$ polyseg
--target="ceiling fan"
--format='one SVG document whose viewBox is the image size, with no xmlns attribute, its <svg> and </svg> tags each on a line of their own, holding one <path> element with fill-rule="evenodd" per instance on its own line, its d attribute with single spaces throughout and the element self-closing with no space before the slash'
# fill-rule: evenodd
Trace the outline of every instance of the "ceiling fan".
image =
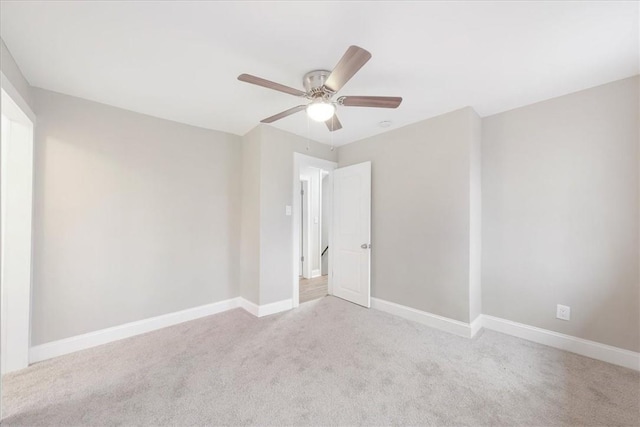
<svg viewBox="0 0 640 427">
<path fill-rule="evenodd" d="M 371 58 L 371 54 L 366 50 L 357 46 L 350 46 L 332 71 L 322 70 L 314 70 L 304 75 L 303 80 L 304 91 L 293 88 L 247 74 L 238 75 L 238 80 L 308 99 L 311 103 L 297 106 L 262 120 L 261 123 L 271 123 L 305 109 L 308 116 L 313 120 L 325 123 L 330 131 L 340 130 L 342 126 L 336 115 L 337 106 L 356 107 L 397 108 L 402 101 L 402 97 L 354 96 L 342 96 L 333 101 L 333 97 L 360 69 Z"/>
</svg>

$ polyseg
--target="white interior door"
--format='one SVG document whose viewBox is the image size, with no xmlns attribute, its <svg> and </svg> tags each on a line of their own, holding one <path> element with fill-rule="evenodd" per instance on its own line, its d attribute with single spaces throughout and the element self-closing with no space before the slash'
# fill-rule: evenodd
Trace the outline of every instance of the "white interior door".
<svg viewBox="0 0 640 427">
<path fill-rule="evenodd" d="M 370 259 L 371 243 L 370 239 L 371 211 L 371 161 L 358 164 L 334 170 L 334 204 L 332 249 L 334 252 L 332 269 L 333 295 L 366 307 L 370 307 Z"/>
</svg>

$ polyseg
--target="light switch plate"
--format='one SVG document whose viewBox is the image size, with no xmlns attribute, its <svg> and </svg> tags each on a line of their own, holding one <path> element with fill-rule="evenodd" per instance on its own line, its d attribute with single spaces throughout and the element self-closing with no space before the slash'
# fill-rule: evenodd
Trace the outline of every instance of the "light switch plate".
<svg viewBox="0 0 640 427">
<path fill-rule="evenodd" d="M 291 216 L 292 214 L 292 206 L 288 205 L 286 205 L 285 208 L 285 215 L 287 216 Z"/>
</svg>

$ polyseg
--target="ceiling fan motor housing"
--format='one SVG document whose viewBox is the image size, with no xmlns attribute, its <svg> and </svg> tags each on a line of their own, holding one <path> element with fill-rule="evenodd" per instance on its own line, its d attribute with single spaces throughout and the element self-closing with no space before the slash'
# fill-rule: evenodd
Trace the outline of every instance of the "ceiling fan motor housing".
<svg viewBox="0 0 640 427">
<path fill-rule="evenodd" d="M 322 89 L 325 82 L 329 76 L 331 72 L 326 70 L 315 70 L 305 74 L 303 78 L 303 85 L 307 93 L 312 95 L 312 97 L 323 96 L 327 95 L 326 91 Z"/>
</svg>

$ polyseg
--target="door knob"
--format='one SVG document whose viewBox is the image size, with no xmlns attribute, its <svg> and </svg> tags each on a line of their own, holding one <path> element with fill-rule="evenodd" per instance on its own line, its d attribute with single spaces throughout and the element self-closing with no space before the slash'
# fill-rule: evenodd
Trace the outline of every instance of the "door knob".
<svg viewBox="0 0 640 427">
<path fill-rule="evenodd" d="M 362 249 L 366 249 L 371 248 L 371 245 L 366 243 L 362 244 L 361 247 Z"/>
</svg>

